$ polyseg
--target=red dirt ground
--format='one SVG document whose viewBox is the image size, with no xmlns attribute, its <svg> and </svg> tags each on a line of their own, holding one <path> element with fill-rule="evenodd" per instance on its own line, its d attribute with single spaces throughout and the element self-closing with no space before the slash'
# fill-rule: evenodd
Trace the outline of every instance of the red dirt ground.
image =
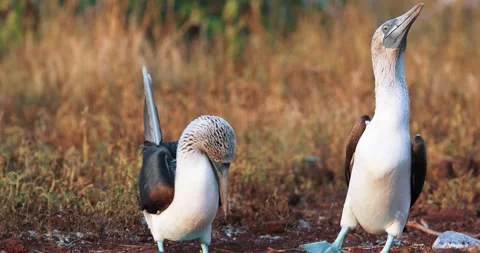
<svg viewBox="0 0 480 253">
<path fill-rule="evenodd" d="M 214 230 L 210 252 L 303 252 L 298 247 L 302 244 L 322 240 L 333 241 L 339 230 L 339 223 L 343 201 L 340 195 L 330 202 L 317 204 L 315 208 L 305 206 L 293 208 L 288 218 L 280 221 L 272 221 L 261 224 L 256 222 L 246 222 L 236 216 L 229 217 L 229 223 L 235 223 L 240 225 L 227 226 L 220 214 L 214 225 Z M 44 235 L 29 236 L 27 231 L 20 236 L 14 233 L 0 239 L 0 248 L 8 252 L 158 252 L 147 228 L 140 225 L 125 232 L 111 231 L 106 231 L 101 235 L 93 233 L 89 233 L 81 238 L 71 237 L 69 241 L 60 246 L 51 239 L 47 239 Z M 468 216 L 461 212 L 453 210 L 438 212 L 433 211 L 421 213 L 416 213 L 414 208 L 410 220 L 423 220 L 427 222 L 431 229 L 438 231 L 452 230 L 469 233 L 478 233 L 480 226 L 480 217 L 472 215 Z M 343 248 L 349 252 L 379 252 L 387 236 L 375 236 L 367 234 L 360 228 L 348 235 Z M 402 247 L 395 246 L 392 252 L 433 252 L 430 247 L 437 237 L 409 228 L 401 239 Z M 180 243 L 176 242 L 166 242 L 166 252 L 200 252 L 200 247 L 197 241 Z M 230 237 L 225 233 L 229 227 L 240 233 L 232 233 Z M 311 227 L 302 226 L 305 220 Z M 239 218 L 242 222 L 230 222 Z"/>
</svg>

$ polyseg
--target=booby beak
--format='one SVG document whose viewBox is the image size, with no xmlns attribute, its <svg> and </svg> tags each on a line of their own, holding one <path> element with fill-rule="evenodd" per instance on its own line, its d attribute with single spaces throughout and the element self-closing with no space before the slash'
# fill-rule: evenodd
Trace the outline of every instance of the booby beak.
<svg viewBox="0 0 480 253">
<path fill-rule="evenodd" d="M 224 217 L 226 218 L 228 213 L 228 177 L 229 173 L 230 163 L 225 163 L 217 162 L 211 159 L 210 160 L 215 169 L 217 177 L 218 178 L 220 199 L 222 204 L 224 213 Z"/>
<path fill-rule="evenodd" d="M 390 48 L 396 49 L 404 47 L 406 45 L 406 41 L 407 35 L 411 26 L 414 22 L 421 11 L 423 7 L 424 3 L 419 3 L 410 10 L 404 14 L 398 17 L 391 21 L 393 25 L 386 34 L 384 38 L 383 43 L 385 47 Z"/>
</svg>

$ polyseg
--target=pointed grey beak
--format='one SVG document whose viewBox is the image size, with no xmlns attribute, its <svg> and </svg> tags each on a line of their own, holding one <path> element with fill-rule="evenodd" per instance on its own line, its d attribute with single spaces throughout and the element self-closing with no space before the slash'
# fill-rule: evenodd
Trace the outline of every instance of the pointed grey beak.
<svg viewBox="0 0 480 253">
<path fill-rule="evenodd" d="M 406 13 L 396 18 L 393 23 L 394 25 L 388 32 L 385 36 L 383 42 L 385 47 L 390 48 L 401 48 L 406 46 L 406 39 L 410 28 L 420 13 L 423 7 L 424 3 L 419 3 Z"/>
<path fill-rule="evenodd" d="M 215 170 L 218 178 L 219 188 L 220 199 L 222 203 L 223 206 L 224 216 L 226 218 L 228 214 L 228 177 L 229 173 L 230 163 L 226 163 L 216 162 L 212 160 L 211 161 L 212 164 L 215 168 Z"/>
</svg>

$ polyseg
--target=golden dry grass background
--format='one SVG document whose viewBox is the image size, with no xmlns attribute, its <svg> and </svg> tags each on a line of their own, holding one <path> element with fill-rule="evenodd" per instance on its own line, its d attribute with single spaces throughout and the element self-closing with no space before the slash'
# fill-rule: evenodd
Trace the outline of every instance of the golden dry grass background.
<svg viewBox="0 0 480 253">
<path fill-rule="evenodd" d="M 113 1 L 92 9 L 84 16 L 74 18 L 69 8 L 59 9 L 52 6 L 49 13 L 39 24 L 40 39 L 27 32 L 21 42 L 10 46 L 0 62 L 0 219 L 7 231 L 29 226 L 39 231 L 52 228 L 48 218 L 60 213 L 68 215 L 68 224 L 78 225 L 94 221 L 97 214 L 110 215 L 109 225 L 127 227 L 140 222 L 137 198 L 137 176 L 141 163 L 140 148 L 143 142 L 143 93 L 141 67 L 144 63 L 151 73 L 163 131 L 167 140 L 176 140 L 189 122 L 203 114 L 219 115 L 231 123 L 237 134 L 237 157 L 232 166 L 231 189 L 232 213 L 239 215 L 253 214 L 250 218 L 259 220 L 288 215 L 288 195 L 294 193 L 303 196 L 314 205 L 327 194 L 336 191 L 345 192 L 342 168 L 345 142 L 356 119 L 365 113 L 372 116 L 374 109 L 374 85 L 370 55 L 370 42 L 373 32 L 383 21 L 399 15 L 413 6 L 415 2 L 382 4 L 373 11 L 364 3 L 351 3 L 328 14 L 312 13 L 299 18 L 296 30 L 285 37 L 272 37 L 262 28 L 254 4 L 251 13 L 245 20 L 251 32 L 246 38 L 244 49 L 239 56 L 233 56 L 228 36 L 218 36 L 211 40 L 199 39 L 189 44 L 182 39 L 182 31 L 168 24 L 156 26 L 154 44 L 147 40 L 145 26 L 152 22 L 147 14 L 145 19 L 125 26 L 122 6 Z M 452 156 L 480 158 L 480 75 L 478 71 L 480 56 L 480 9 L 464 9 L 460 3 L 442 10 L 434 6 L 436 1 L 427 1 L 424 9 L 410 31 L 406 59 L 407 80 L 411 101 L 411 132 L 421 134 L 427 141 L 430 165 Z M 454 204 L 459 209 L 473 212 L 478 208 L 472 201 L 480 189 L 479 180 L 461 172 L 459 178 L 439 181 L 439 186 L 433 190 L 431 183 L 438 180 L 429 176 L 425 190 L 416 206 L 421 209 L 430 199 L 440 210 Z M 308 155 L 322 159 L 318 170 L 329 168 L 336 176 L 333 182 L 317 183 L 323 179 L 305 174 L 296 175 L 294 171 Z"/>
</svg>

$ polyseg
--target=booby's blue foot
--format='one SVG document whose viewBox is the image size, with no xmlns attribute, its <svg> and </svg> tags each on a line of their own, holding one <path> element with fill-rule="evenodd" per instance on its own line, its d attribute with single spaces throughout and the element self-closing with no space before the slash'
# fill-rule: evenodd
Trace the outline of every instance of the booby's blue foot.
<svg viewBox="0 0 480 253">
<path fill-rule="evenodd" d="M 332 244 L 329 243 L 325 241 L 311 243 L 302 245 L 301 247 L 302 247 L 309 253 L 341 253 L 342 251 L 341 249 L 345 238 L 348 233 L 350 229 L 347 227 L 342 227 L 342 228 L 334 243 Z"/>
<path fill-rule="evenodd" d="M 201 245 L 202 253 L 208 253 L 209 252 L 208 248 L 208 244 L 201 243 Z"/>
<path fill-rule="evenodd" d="M 164 249 L 163 242 L 162 241 L 158 241 L 157 243 L 158 249 L 160 253 L 164 253 Z"/>
<path fill-rule="evenodd" d="M 389 253 L 394 240 L 394 237 L 390 235 L 388 235 L 387 241 L 384 247 L 381 252 L 382 253 Z"/>
<path fill-rule="evenodd" d="M 342 253 L 342 250 L 334 244 L 331 244 L 325 241 L 320 241 L 322 242 L 316 242 L 302 245 L 302 246 L 306 251 L 308 253 Z"/>
</svg>

